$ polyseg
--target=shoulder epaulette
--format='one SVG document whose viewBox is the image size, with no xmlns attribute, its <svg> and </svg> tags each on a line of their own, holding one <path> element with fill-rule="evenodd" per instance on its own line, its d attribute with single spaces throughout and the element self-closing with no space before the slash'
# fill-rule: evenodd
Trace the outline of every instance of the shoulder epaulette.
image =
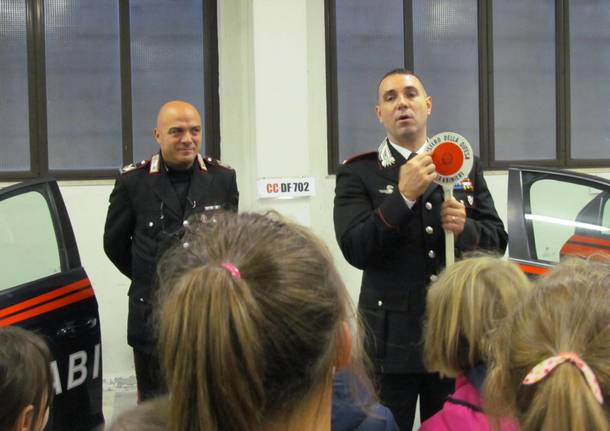
<svg viewBox="0 0 610 431">
<path fill-rule="evenodd" d="M 212 165 L 227 169 L 232 169 L 232 167 L 228 165 L 221 162 L 221 161 L 208 156 L 199 156 L 200 158 L 200 165 L 205 159 L 205 162 L 211 165 Z"/>
<path fill-rule="evenodd" d="M 147 166 L 150 161 L 151 160 L 141 160 L 143 161 L 136 162 L 123 166 L 120 170 L 120 174 L 125 174 L 142 168 Z"/>
<path fill-rule="evenodd" d="M 369 157 L 377 157 L 377 151 L 367 151 L 369 152 L 365 152 L 357 154 L 343 161 L 342 164 L 348 164 L 353 162 L 357 160 Z"/>
</svg>

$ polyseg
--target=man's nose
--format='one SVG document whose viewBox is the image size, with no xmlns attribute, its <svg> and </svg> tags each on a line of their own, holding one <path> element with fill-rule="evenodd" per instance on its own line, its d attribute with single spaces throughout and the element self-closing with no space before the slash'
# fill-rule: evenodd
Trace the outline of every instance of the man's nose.
<svg viewBox="0 0 610 431">
<path fill-rule="evenodd" d="M 193 141 L 193 137 L 191 133 L 192 132 L 186 131 L 182 136 L 181 142 L 188 143 L 194 142 Z"/>
<path fill-rule="evenodd" d="M 401 107 L 407 107 L 408 105 L 408 99 L 403 95 L 399 95 L 397 101 L 398 106 Z"/>
</svg>

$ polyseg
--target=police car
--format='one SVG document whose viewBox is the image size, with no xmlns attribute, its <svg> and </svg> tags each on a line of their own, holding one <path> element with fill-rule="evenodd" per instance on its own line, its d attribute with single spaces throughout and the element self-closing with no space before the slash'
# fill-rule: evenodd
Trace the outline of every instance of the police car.
<svg viewBox="0 0 610 431">
<path fill-rule="evenodd" d="M 15 325 L 34 331 L 46 337 L 54 358 L 51 367 L 56 395 L 47 430 L 52 431 L 85 431 L 102 428 L 104 421 L 102 410 L 102 365 L 100 327 L 97 301 L 90 281 L 81 263 L 75 238 L 65 206 L 56 181 L 49 179 L 38 179 L 11 186 L 0 190 L 0 265 L 2 269 L 0 279 L 0 326 Z"/>
<path fill-rule="evenodd" d="M 567 255 L 574 255 L 595 260 L 610 260 L 610 180 L 596 176 L 556 169 L 521 166 L 509 168 L 508 187 L 508 212 L 509 258 L 517 263 L 525 273 L 533 277 L 542 274 Z"/>
</svg>

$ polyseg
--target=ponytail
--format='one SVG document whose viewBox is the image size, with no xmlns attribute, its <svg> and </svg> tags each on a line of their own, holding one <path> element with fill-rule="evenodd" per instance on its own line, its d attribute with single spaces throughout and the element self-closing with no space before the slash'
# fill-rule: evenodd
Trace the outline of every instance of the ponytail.
<svg viewBox="0 0 610 431">
<path fill-rule="evenodd" d="M 495 417 L 510 415 L 518 418 L 521 431 L 557 431 L 580 430 L 610 431 L 610 288 L 610 265 L 577 259 L 563 262 L 538 281 L 536 286 L 510 316 L 503 323 L 492 345 L 493 366 L 485 383 L 484 394 L 486 410 Z"/>
<path fill-rule="evenodd" d="M 258 431 L 271 422 L 286 420 L 311 403 L 322 402 L 320 394 L 331 389 L 332 369 L 337 359 L 337 335 L 342 323 L 353 311 L 348 294 L 334 266 L 328 249 L 307 230 L 274 216 L 247 214 L 215 214 L 213 223 L 189 223 L 182 245 L 167 252 L 158 266 L 160 286 L 158 323 L 161 354 L 169 390 L 172 431 Z"/>
<path fill-rule="evenodd" d="M 517 405 L 524 412 L 520 419 L 521 431 L 546 430 L 585 430 L 608 431 L 610 417 L 603 410 L 603 405 L 597 400 L 580 370 L 574 365 L 566 362 L 555 369 L 541 381 L 530 387 L 522 385 L 517 396 Z"/>
<path fill-rule="evenodd" d="M 170 421 L 173 431 L 236 430 L 257 429 L 261 423 L 264 404 L 264 370 L 262 346 L 257 332 L 262 316 L 246 282 L 233 276 L 226 270 L 219 266 L 206 265 L 192 270 L 180 279 L 165 303 L 161 313 L 161 335 L 164 366 L 167 373 L 168 388 L 171 395 Z"/>
</svg>

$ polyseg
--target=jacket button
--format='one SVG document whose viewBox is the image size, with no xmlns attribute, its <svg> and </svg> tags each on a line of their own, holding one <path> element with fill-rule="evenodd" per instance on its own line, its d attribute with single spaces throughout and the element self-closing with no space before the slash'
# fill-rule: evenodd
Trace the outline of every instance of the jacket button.
<svg viewBox="0 0 610 431">
<path fill-rule="evenodd" d="M 433 274 L 431 275 L 430 276 L 430 281 L 434 282 L 438 280 L 438 276 Z"/>
<path fill-rule="evenodd" d="M 145 303 L 144 298 L 140 297 L 139 299 L 138 297 L 138 301 L 141 303 L 144 303 L 144 301 Z"/>
<path fill-rule="evenodd" d="M 380 307 L 384 304 L 383 303 L 380 299 L 378 302 L 378 306 Z"/>
<path fill-rule="evenodd" d="M 183 222 L 183 226 L 188 226 L 189 224 L 188 220 L 184 220 Z"/>
<path fill-rule="evenodd" d="M 430 202 L 426 202 L 425 204 L 425 208 L 428 210 L 431 210 L 432 208 L 432 204 Z"/>
<path fill-rule="evenodd" d="M 434 230 L 431 226 L 427 226 L 425 229 L 426 233 L 430 235 L 433 234 Z"/>
<path fill-rule="evenodd" d="M 153 227 L 154 225 L 154 224 L 151 220 L 148 224 L 149 227 Z"/>
<path fill-rule="evenodd" d="M 430 250 L 428 253 L 428 257 L 432 259 L 436 258 L 435 257 L 435 253 L 434 250 Z"/>
</svg>

